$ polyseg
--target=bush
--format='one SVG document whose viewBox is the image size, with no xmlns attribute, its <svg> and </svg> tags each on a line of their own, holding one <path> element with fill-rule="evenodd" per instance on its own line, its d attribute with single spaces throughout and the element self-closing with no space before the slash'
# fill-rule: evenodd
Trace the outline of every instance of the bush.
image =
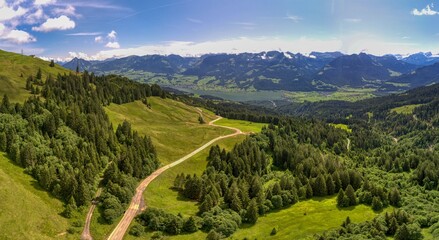
<svg viewBox="0 0 439 240">
<path fill-rule="evenodd" d="M 273 236 L 277 234 L 277 230 L 276 227 L 274 227 L 271 232 L 270 235 Z"/>
<path fill-rule="evenodd" d="M 144 230 L 144 229 L 140 224 L 136 224 L 132 226 L 129 232 L 129 234 L 134 236 L 139 237 L 143 234 Z"/>
</svg>

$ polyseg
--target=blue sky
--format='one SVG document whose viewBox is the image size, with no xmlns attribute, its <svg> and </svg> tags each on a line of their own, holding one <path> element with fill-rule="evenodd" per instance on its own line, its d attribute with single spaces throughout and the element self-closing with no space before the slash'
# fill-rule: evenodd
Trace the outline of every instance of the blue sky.
<svg viewBox="0 0 439 240">
<path fill-rule="evenodd" d="M 406 54 L 421 51 L 439 52 L 439 1 L 411 0 L 135 0 L 121 1 L 100 0 L 96 1 L 36 0 L 0 0 L 0 49 L 31 54 L 52 58 L 69 58 L 77 56 L 89 59 L 101 59 L 131 55 L 164 54 L 198 55 L 204 53 L 233 52 L 256 52 L 274 50 L 308 53 L 312 51 L 341 51 L 347 53 L 367 52 L 380 55 L 390 53 Z"/>
</svg>

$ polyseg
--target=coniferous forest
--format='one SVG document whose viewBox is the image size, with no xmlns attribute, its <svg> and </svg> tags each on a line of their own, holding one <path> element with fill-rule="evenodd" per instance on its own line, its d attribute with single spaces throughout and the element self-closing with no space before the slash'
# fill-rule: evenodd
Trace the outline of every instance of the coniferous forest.
<svg viewBox="0 0 439 240">
<path fill-rule="evenodd" d="M 126 205 L 130 201 L 138 181 L 153 172 L 159 165 L 154 147 L 148 136 L 141 136 L 133 130 L 127 121 L 115 128 L 110 122 L 102 106 L 112 103 L 126 103 L 152 96 L 160 96 L 165 93 L 156 85 L 151 86 L 133 82 L 118 76 L 95 76 L 86 72 L 80 75 L 58 75 L 55 79 L 50 76 L 42 83 L 40 69 L 35 75 L 28 78 L 27 88 L 36 93 L 22 104 L 11 104 L 6 94 L 3 98 L 0 108 L 0 150 L 7 152 L 13 162 L 22 167 L 37 180 L 40 186 L 66 203 L 64 215 L 69 218 L 76 208 L 89 203 L 98 187 L 99 175 L 103 175 L 104 192 L 102 199 L 105 220 L 111 222 L 123 213 Z"/>
</svg>

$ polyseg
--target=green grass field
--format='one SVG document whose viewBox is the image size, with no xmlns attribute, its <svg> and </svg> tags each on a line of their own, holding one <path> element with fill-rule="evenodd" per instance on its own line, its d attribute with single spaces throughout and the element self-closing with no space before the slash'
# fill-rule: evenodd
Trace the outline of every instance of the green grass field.
<svg viewBox="0 0 439 240">
<path fill-rule="evenodd" d="M 6 157 L 4 153 L 0 153 L 0 239 L 48 239 L 65 238 L 64 235 L 69 226 L 68 220 L 59 215 L 63 210 L 63 204 L 58 200 L 52 197 L 45 191 L 40 188 L 37 183 L 31 176 L 27 175 L 21 167 L 15 165 Z"/>
<path fill-rule="evenodd" d="M 414 109 L 417 107 L 421 106 L 423 104 L 414 104 L 410 105 L 406 105 L 399 107 L 394 108 L 389 111 L 394 112 L 398 114 L 404 114 L 408 115 L 413 114 Z"/>
<path fill-rule="evenodd" d="M 205 143 L 219 136 L 228 134 L 234 131 L 217 127 L 213 127 L 206 124 L 199 124 L 198 120 L 199 114 L 195 108 L 173 100 L 153 97 L 147 99 L 152 106 L 151 110 L 139 101 L 121 105 L 112 104 L 106 108 L 107 113 L 115 126 L 120 123 L 126 120 L 132 124 L 133 128 L 141 134 L 151 136 L 153 143 L 157 150 L 158 156 L 162 164 L 166 164 L 174 161 L 188 154 Z M 203 110 L 203 116 L 206 122 L 208 122 L 216 118 L 213 113 Z"/>
<path fill-rule="evenodd" d="M 230 239 L 243 239 L 247 236 L 247 239 L 313 239 L 314 234 L 339 227 L 345 219 L 349 216 L 352 222 L 357 223 L 373 219 L 378 213 L 374 212 L 369 206 L 361 205 L 344 209 L 338 209 L 336 205 L 336 197 L 330 197 L 326 198 L 316 198 L 298 203 L 286 209 L 281 210 L 277 212 L 271 213 L 259 218 L 255 226 L 244 226 L 233 235 Z M 277 233 L 274 237 L 269 235 L 275 226 L 277 229 Z M 392 211 L 389 207 L 386 211 Z"/>
<path fill-rule="evenodd" d="M 292 101 L 302 103 L 306 101 L 311 102 L 325 101 L 334 100 L 351 101 L 352 102 L 374 97 L 376 96 L 372 93 L 376 90 L 375 89 L 369 88 L 341 88 L 334 92 L 285 92 L 285 96 Z"/>
<path fill-rule="evenodd" d="M 236 120 L 223 118 L 215 122 L 216 125 L 226 126 L 230 127 L 234 127 L 239 129 L 243 132 L 252 133 L 257 133 L 261 132 L 262 127 L 268 124 L 260 123 L 256 123 L 243 120 Z"/>
<path fill-rule="evenodd" d="M 58 65 L 54 67 L 49 67 L 49 62 L 33 57 L 7 52 L 0 50 L 0 93 L 1 97 L 6 93 L 12 102 L 22 102 L 30 96 L 30 93 L 25 89 L 27 77 L 31 75 L 36 75 L 38 68 L 41 68 L 42 72 L 42 78 L 44 81 L 49 74 L 55 77 L 59 74 L 58 73 L 62 74 L 72 72 Z"/>
</svg>

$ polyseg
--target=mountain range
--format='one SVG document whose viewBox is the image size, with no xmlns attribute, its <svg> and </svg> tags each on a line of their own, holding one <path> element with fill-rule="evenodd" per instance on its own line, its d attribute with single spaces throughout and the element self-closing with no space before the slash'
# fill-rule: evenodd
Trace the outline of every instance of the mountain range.
<svg viewBox="0 0 439 240">
<path fill-rule="evenodd" d="M 103 61 L 91 61 L 75 58 L 62 66 L 73 70 L 77 68 L 81 71 L 85 70 L 99 74 L 120 74 L 141 82 L 155 83 L 165 86 L 182 86 L 195 89 L 224 89 L 257 90 L 319 91 L 334 91 L 341 87 L 360 88 L 372 88 L 384 91 L 399 91 L 437 82 L 439 74 L 438 57 L 430 53 L 419 53 L 404 57 L 399 55 L 376 56 L 364 53 L 348 55 L 337 52 L 313 52 L 308 55 L 296 54 L 290 52 L 268 51 L 270 52 L 231 54 L 209 54 L 198 57 L 184 57 L 177 55 L 158 55 L 132 56 L 116 59 L 110 59 Z"/>
</svg>

